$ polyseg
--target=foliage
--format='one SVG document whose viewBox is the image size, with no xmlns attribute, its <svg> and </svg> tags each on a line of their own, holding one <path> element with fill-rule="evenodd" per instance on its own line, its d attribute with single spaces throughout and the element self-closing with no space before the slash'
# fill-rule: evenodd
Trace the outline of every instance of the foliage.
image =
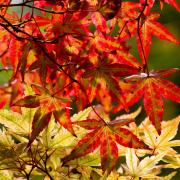
<svg viewBox="0 0 180 180">
<path fill-rule="evenodd" d="M 5 71 L 10 72 L 10 78 L 4 83 L 0 85 L 0 125 L 0 179 L 24 178 L 57 179 L 162 179 L 170 179 L 176 175 L 175 171 L 165 176 L 160 175 L 164 168 L 176 169 L 180 168 L 180 158 L 178 152 L 171 147 L 180 146 L 180 140 L 172 140 L 177 133 L 180 117 L 167 121 L 163 121 L 164 107 L 164 98 L 176 102 L 180 102 L 180 88 L 168 79 L 173 73 L 179 73 L 179 68 L 171 68 L 155 70 L 150 70 L 148 64 L 152 61 L 149 57 L 153 36 L 179 45 L 180 42 L 159 20 L 165 2 L 180 12 L 180 5 L 174 0 L 160 0 L 159 10 L 154 0 L 142 0 L 138 2 L 115 0 L 60 0 L 56 1 L 44 0 L 25 0 L 14 4 L 10 1 L 0 0 L 0 73 Z M 146 120 L 141 120 L 141 124 L 137 125 L 135 118 L 140 114 L 142 108 L 138 108 L 135 112 L 131 112 L 131 107 L 143 98 L 143 106 L 147 115 Z M 131 48 L 127 42 L 135 37 L 140 59 L 138 59 L 131 54 Z M 119 115 L 120 110 L 125 110 L 124 115 Z M 15 11 L 18 6 L 20 12 Z"/>
<path fill-rule="evenodd" d="M 74 124 L 86 127 L 86 129 L 76 126 L 74 128 L 77 137 L 75 137 L 64 128 L 57 123 L 53 117 L 47 126 L 34 141 L 28 149 L 29 139 L 29 135 L 32 130 L 32 121 L 36 110 L 29 108 L 22 108 L 22 114 L 6 110 L 0 110 L 0 123 L 4 125 L 4 127 L 0 132 L 1 139 L 0 142 L 0 158 L 1 160 L 0 167 L 2 171 L 2 176 L 4 176 L 8 179 L 12 179 L 14 177 L 23 177 L 28 179 L 29 177 L 38 176 L 42 178 L 57 179 L 88 179 L 119 178 L 129 179 L 134 178 L 156 178 L 162 179 L 166 178 L 158 176 L 162 168 L 170 168 L 177 169 L 180 165 L 180 158 L 177 152 L 170 147 L 180 145 L 180 140 L 169 141 L 176 135 L 180 120 L 179 116 L 174 119 L 164 122 L 163 121 L 162 130 L 163 134 L 159 136 L 155 129 L 148 119 L 145 119 L 138 127 L 132 120 L 140 113 L 141 109 L 139 109 L 135 112 L 130 114 L 120 116 L 115 120 L 109 122 L 107 127 L 99 122 L 97 123 L 89 123 L 90 119 L 88 117 L 94 115 L 94 110 L 90 107 L 72 116 L 73 125 Z M 121 163 L 119 167 L 114 167 L 119 157 L 121 162 L 123 156 L 126 156 L 126 163 Z M 130 130 L 141 139 L 143 139 L 150 148 L 149 149 L 132 134 Z M 100 150 L 101 158 L 98 151 L 91 152 L 99 145 L 101 146 Z M 136 150 L 128 148 L 130 140 L 132 141 L 132 147 L 137 148 Z M 110 173 L 113 167 L 118 170 L 111 173 Z M 121 145 L 117 147 L 114 141 L 115 140 Z M 157 165 L 159 161 L 164 161 L 164 164 Z M 175 173 L 168 175 L 167 179 L 170 179 L 171 175 L 175 175 Z M 109 129 L 114 126 L 117 129 Z M 101 137 L 97 136 L 101 133 Z M 107 173 L 103 173 L 105 169 Z M 123 131 L 118 131 L 120 129 Z"/>
</svg>

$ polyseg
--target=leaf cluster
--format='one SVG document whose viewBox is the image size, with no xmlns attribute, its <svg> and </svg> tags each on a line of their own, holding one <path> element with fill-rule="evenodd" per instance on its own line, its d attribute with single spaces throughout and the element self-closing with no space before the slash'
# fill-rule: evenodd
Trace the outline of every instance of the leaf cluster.
<svg viewBox="0 0 180 180">
<path fill-rule="evenodd" d="M 148 64 L 157 59 L 149 59 L 153 37 L 179 45 L 180 41 L 159 21 L 164 4 L 168 4 L 180 13 L 180 7 L 176 0 L 159 0 L 159 7 L 155 8 L 155 0 L 141 0 L 137 2 L 118 0 L 60 0 L 56 1 L 44 0 L 24 0 L 18 3 L 14 3 L 10 0 L 0 0 L 0 73 L 6 71 L 11 72 L 11 76 L 6 82 L 0 85 L 0 138 L 0 155 L 0 171 L 3 179 L 7 176 L 10 179 L 18 177 L 29 179 L 35 176 L 52 179 L 133 179 L 162 178 L 169 179 L 175 175 L 174 173 L 164 177 L 158 176 L 163 168 L 179 169 L 179 154 L 172 147 L 179 146 L 179 140 L 172 140 L 176 134 L 179 122 L 179 117 L 169 121 L 163 121 L 164 110 L 164 99 L 180 103 L 180 88 L 167 78 L 176 73 L 180 72 L 178 68 L 170 68 L 154 70 L 149 69 Z M 130 112 L 131 106 L 138 103 L 143 98 L 143 105 L 147 118 L 138 126 L 135 119 L 140 112 L 140 108 L 134 112 Z M 135 57 L 131 52 L 132 47 L 127 44 L 132 38 L 136 38 L 136 44 L 139 54 L 139 58 Z M 125 164 L 121 163 L 121 155 L 127 159 Z M 121 116 L 116 115 L 122 110 L 126 112 Z M 20 13 L 16 10 L 18 6 Z"/>
<path fill-rule="evenodd" d="M 0 132 L 0 161 L 0 178 L 11 179 L 21 177 L 27 179 L 38 177 L 42 179 L 89 179 L 128 179 L 137 178 L 148 179 L 146 178 L 170 179 L 176 174 L 175 171 L 164 178 L 159 175 L 163 168 L 170 168 L 177 169 L 180 165 L 179 154 L 171 147 L 180 146 L 180 140 L 172 140 L 176 134 L 180 120 L 179 116 L 163 123 L 162 128 L 163 134 L 159 135 L 147 117 L 138 127 L 133 120 L 140 112 L 141 108 L 130 114 L 126 114 L 118 117 L 112 121 L 108 121 L 108 117 L 106 113 L 107 125 L 99 122 L 93 124 L 89 121 L 96 121 L 89 118 L 95 115 L 91 107 L 90 107 L 72 116 L 74 130 L 78 137 L 75 137 L 56 122 L 53 116 L 45 129 L 37 136 L 35 141 L 28 147 L 30 136 L 32 129 L 32 120 L 36 110 L 31 108 L 22 108 L 22 114 L 6 110 L 0 110 L 0 123 L 4 126 Z M 117 166 L 117 161 L 122 161 L 125 156 L 126 161 Z M 130 142 L 133 148 L 128 148 Z M 143 139 L 146 145 L 139 139 Z M 101 148 L 96 150 L 99 146 Z M 116 143 L 118 143 L 118 149 Z M 160 161 L 165 163 L 159 163 Z"/>
</svg>

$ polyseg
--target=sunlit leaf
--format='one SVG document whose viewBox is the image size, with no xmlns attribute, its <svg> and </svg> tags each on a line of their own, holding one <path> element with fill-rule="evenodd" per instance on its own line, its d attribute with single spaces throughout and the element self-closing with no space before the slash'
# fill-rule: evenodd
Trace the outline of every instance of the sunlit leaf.
<svg viewBox="0 0 180 180">
<path fill-rule="evenodd" d="M 156 167 L 155 165 L 165 156 L 167 152 L 166 151 L 160 154 L 153 156 L 149 157 L 146 157 L 140 161 L 136 155 L 134 150 L 129 148 L 126 154 L 126 165 L 123 165 L 123 167 L 125 170 L 126 174 L 132 176 L 130 177 L 145 178 L 153 178 L 157 177 L 155 173 L 153 172 L 153 168 L 157 168 Z"/>
<path fill-rule="evenodd" d="M 180 102 L 180 98 L 179 94 L 180 90 L 178 86 L 167 80 L 161 79 L 161 75 L 163 77 L 168 77 L 163 73 L 166 72 L 162 70 L 157 72 L 155 71 L 150 72 L 149 77 L 146 73 L 142 73 L 139 75 L 133 75 L 128 78 L 127 79 L 127 83 L 128 82 L 130 86 L 126 89 L 125 102 L 126 100 L 127 105 L 131 105 L 135 103 L 143 96 L 143 101 L 146 112 L 159 134 L 161 133 L 161 122 L 163 118 L 164 108 L 163 97 L 164 97 L 171 100 L 176 102 Z M 170 75 L 176 72 L 178 72 L 177 71 L 173 69 L 170 74 Z M 133 87 L 133 92 L 132 90 Z"/>
<path fill-rule="evenodd" d="M 89 132 L 81 139 L 79 141 L 75 147 L 69 155 L 64 158 L 63 157 L 63 162 L 66 163 L 71 160 L 81 157 L 93 152 L 100 146 L 100 150 L 101 164 L 103 171 L 107 171 L 108 174 L 113 170 L 117 162 L 118 158 L 118 148 L 116 143 L 117 143 L 123 146 L 128 147 L 143 149 L 148 149 L 148 146 L 143 143 L 139 138 L 127 129 L 120 126 L 126 125 L 132 121 L 128 119 L 127 118 L 127 122 L 124 118 L 124 122 L 119 122 L 111 123 L 114 121 L 106 122 L 101 119 L 85 119 L 87 120 L 73 122 L 75 124 L 91 131 Z"/>
<path fill-rule="evenodd" d="M 162 130 L 161 135 L 159 135 L 155 133 L 155 129 L 151 126 L 151 124 L 148 125 L 148 120 L 146 120 L 144 124 L 143 122 L 141 127 L 143 128 L 145 134 L 145 138 L 144 140 L 150 147 L 154 149 L 154 151 L 158 152 L 162 152 L 167 150 L 171 151 L 171 147 L 175 146 L 179 146 L 179 140 L 172 140 L 175 136 L 177 133 L 178 127 L 180 120 L 179 116 L 171 120 L 162 122 Z M 172 155 L 173 157 L 173 154 Z"/>
<path fill-rule="evenodd" d="M 0 113 L 0 123 L 4 125 L 6 127 L 11 131 L 18 134 L 27 135 L 29 132 L 29 126 L 28 122 L 23 119 L 22 115 L 18 113 L 9 111 L 7 110 L 1 110 Z"/>
<path fill-rule="evenodd" d="M 28 146 L 30 146 L 30 145 L 35 139 L 39 134 L 48 124 L 51 118 L 52 113 L 51 112 L 46 114 L 43 114 L 41 109 L 39 108 L 36 112 L 34 116 L 32 124 L 32 128 L 31 137 L 30 137 Z"/>
</svg>

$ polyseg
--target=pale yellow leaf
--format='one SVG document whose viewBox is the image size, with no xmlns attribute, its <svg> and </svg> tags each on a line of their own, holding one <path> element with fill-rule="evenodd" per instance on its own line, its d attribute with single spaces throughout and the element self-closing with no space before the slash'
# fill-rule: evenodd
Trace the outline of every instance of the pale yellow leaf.
<svg viewBox="0 0 180 180">
<path fill-rule="evenodd" d="M 180 140 L 174 140 L 169 142 L 168 142 L 163 146 L 175 147 L 176 146 L 180 146 Z"/>
<path fill-rule="evenodd" d="M 127 150 L 126 157 L 126 163 L 128 167 L 128 169 L 131 174 L 135 174 L 135 172 L 139 163 L 139 160 L 136 154 L 135 155 L 135 150 L 133 149 L 128 148 Z"/>
<path fill-rule="evenodd" d="M 124 114 L 120 116 L 116 117 L 115 121 L 116 120 L 119 119 L 117 120 L 130 119 L 135 119 L 140 113 L 142 109 L 140 106 L 137 110 L 129 114 Z"/>
<path fill-rule="evenodd" d="M 88 117 L 89 113 L 93 110 L 91 109 L 93 108 L 89 107 L 81 111 L 76 114 L 75 114 L 71 117 L 72 121 L 79 121 L 84 120 Z"/>
<path fill-rule="evenodd" d="M 0 110 L 0 123 L 4 125 L 6 127 L 11 131 L 18 134 L 28 134 L 29 132 L 29 125 L 22 117 L 20 113 L 19 115 L 19 113 L 6 110 Z"/>
<path fill-rule="evenodd" d="M 167 151 L 164 152 L 156 155 L 150 156 L 150 157 L 148 156 L 143 159 L 139 162 L 139 161 L 136 154 L 134 150 L 128 150 L 126 154 L 126 165 L 122 165 L 123 169 L 125 170 L 125 174 L 128 175 L 133 176 L 131 177 L 152 178 L 157 177 L 157 173 L 158 175 L 160 171 L 160 166 L 157 166 L 157 165 L 162 158 L 166 155 Z"/>
<path fill-rule="evenodd" d="M 148 174 L 161 159 L 166 155 L 167 151 L 166 151 L 164 152 L 163 152 L 159 154 L 154 156 L 144 158 L 142 161 L 141 160 L 136 170 L 136 174 L 141 177 Z"/>
<path fill-rule="evenodd" d="M 157 147 L 161 147 L 164 144 L 170 140 L 174 138 L 177 133 L 178 127 L 180 120 L 180 116 L 177 117 L 171 120 L 162 122 L 162 131 L 160 136 L 159 136 L 157 141 L 156 144 Z"/>
</svg>

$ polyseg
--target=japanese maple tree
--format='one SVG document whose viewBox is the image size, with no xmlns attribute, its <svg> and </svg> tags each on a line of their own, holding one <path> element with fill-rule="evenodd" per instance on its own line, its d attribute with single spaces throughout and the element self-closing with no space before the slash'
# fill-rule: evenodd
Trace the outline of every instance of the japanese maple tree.
<svg viewBox="0 0 180 180">
<path fill-rule="evenodd" d="M 146 178 L 145 174 L 150 178 L 155 178 L 159 172 L 151 171 L 160 167 L 155 165 L 161 160 L 169 164 L 164 168 L 180 168 L 179 154 L 170 146 L 180 146 L 179 141 L 167 142 L 169 148 L 164 148 L 162 152 L 158 150 L 160 142 L 155 140 L 163 138 L 163 142 L 171 139 L 176 135 L 168 133 L 163 120 L 164 110 L 164 98 L 179 103 L 180 99 L 180 87 L 166 79 L 175 73 L 180 73 L 177 67 L 154 70 L 147 66 L 154 60 L 149 58 L 150 50 L 153 45 L 152 37 L 180 45 L 180 41 L 159 20 L 165 2 L 180 13 L 180 4 L 175 0 L 159 0 L 156 4 L 154 0 L 140 0 L 136 2 L 121 0 L 25 0 L 15 3 L 10 0 L 0 0 L 0 71 L 11 71 L 11 78 L 0 86 L 0 108 L 6 110 L 0 110 L 0 123 L 2 127 L 0 131 L 0 138 L 5 138 L 0 144 L 3 148 L 0 166 L 0 171 L 8 170 L 19 171 L 19 175 L 7 171 L 8 178 L 24 176 L 28 180 L 31 176 L 38 175 L 52 179 L 65 178 L 70 179 L 79 174 L 86 179 L 113 178 L 121 176 L 126 179 L 134 177 Z M 135 119 L 140 112 L 140 108 L 132 114 L 129 108 L 139 102 L 142 97 L 143 104 L 148 120 L 142 120 L 139 128 Z M 128 43 L 132 38 L 136 38 L 136 44 L 139 54 L 139 59 L 132 54 Z M 126 157 L 126 165 L 119 165 L 119 159 L 122 156 Z M 174 128 L 178 129 L 179 118 L 174 121 Z M 6 157 L 5 150 L 10 154 L 9 161 L 5 161 Z M 116 114 L 125 109 L 125 114 L 121 116 Z M 96 169 L 88 160 L 95 162 Z M 49 162 L 53 162 L 53 167 L 48 166 Z M 17 150 L 17 156 L 11 157 Z M 170 174 L 167 178 L 171 178 L 175 174 Z M 151 156 L 140 160 L 145 155 Z M 177 156 L 176 161 L 172 156 Z M 162 133 L 167 134 L 165 138 Z M 62 136 L 70 141 L 64 140 Z M 132 161 L 136 162 L 133 166 Z M 9 167 L 5 165 L 9 163 Z"/>
</svg>

